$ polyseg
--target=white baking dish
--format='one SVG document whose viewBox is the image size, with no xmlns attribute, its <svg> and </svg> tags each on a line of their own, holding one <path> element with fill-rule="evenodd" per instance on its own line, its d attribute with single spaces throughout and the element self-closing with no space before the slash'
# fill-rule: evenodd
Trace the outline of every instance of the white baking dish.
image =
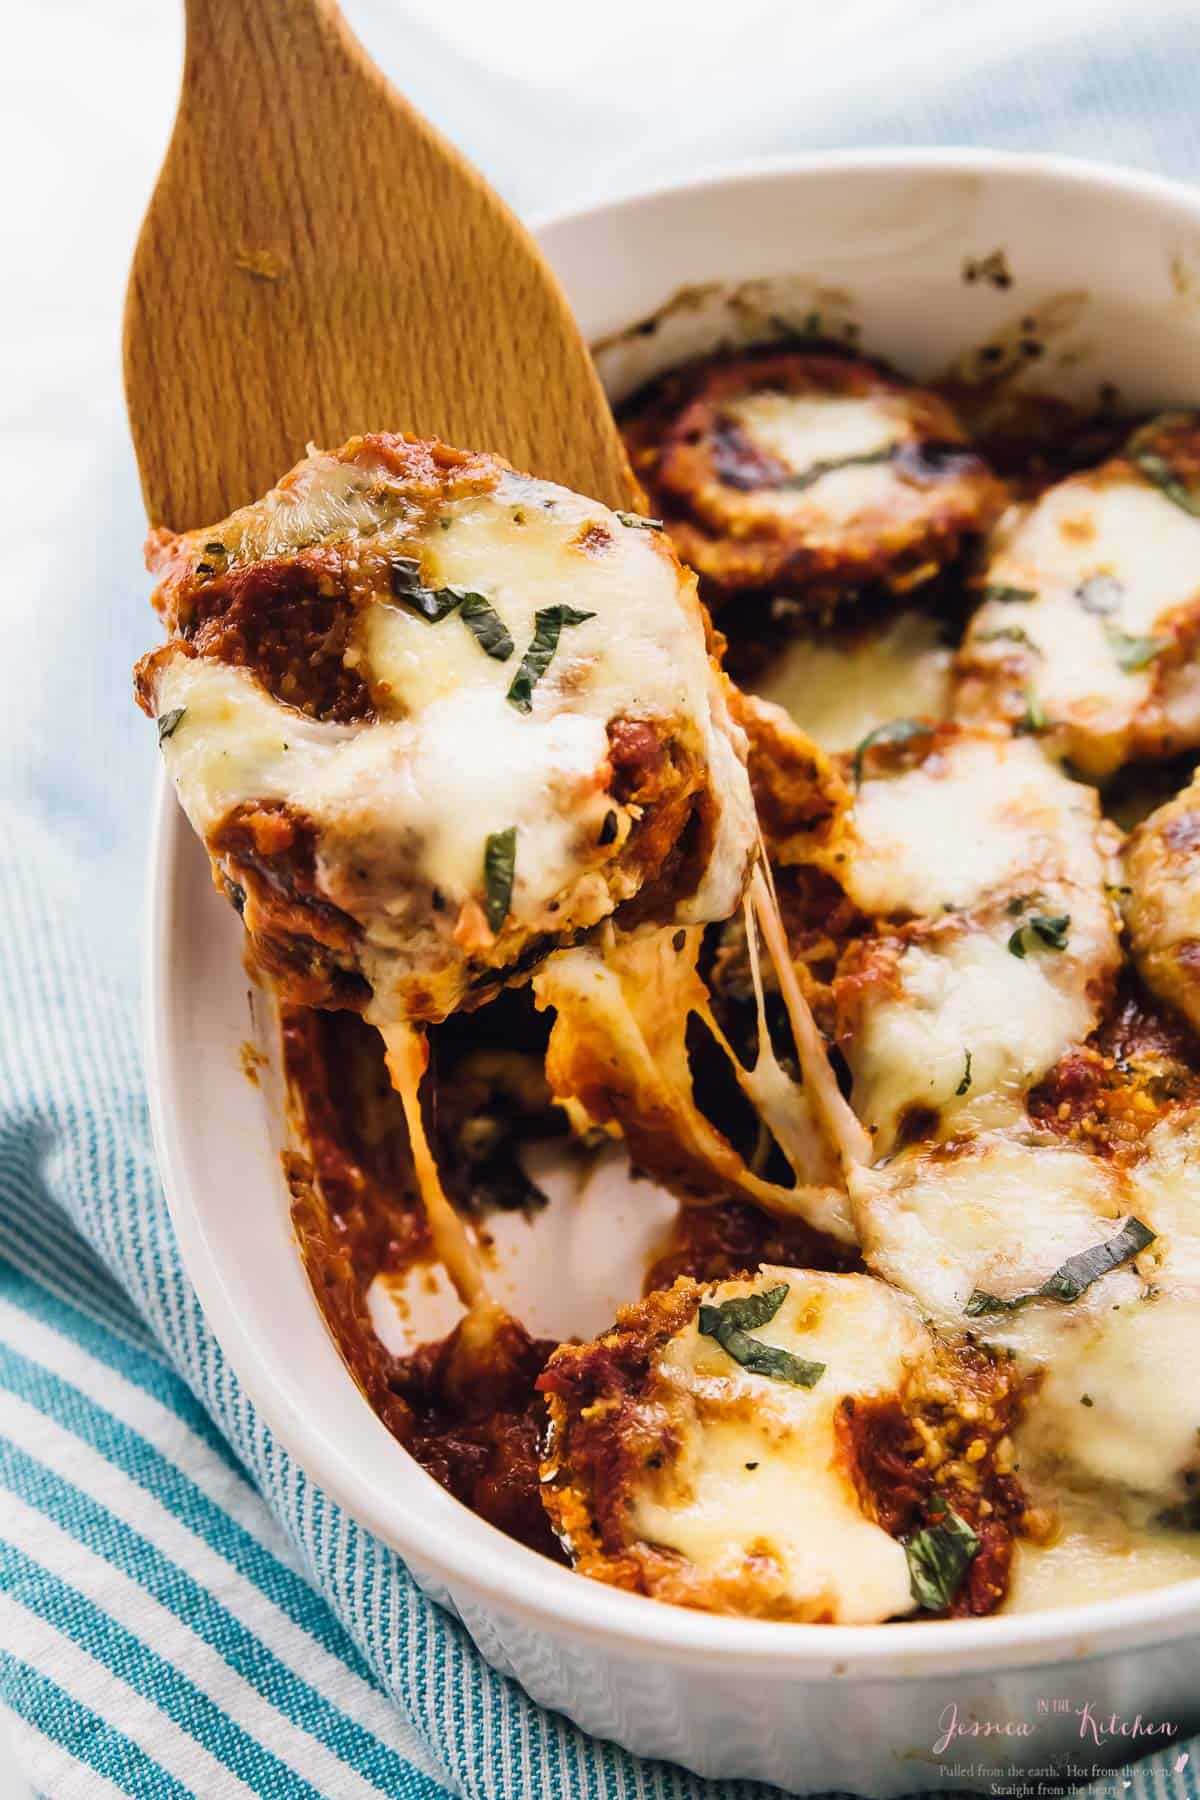
<svg viewBox="0 0 1200 1800">
<path fill-rule="evenodd" d="M 1200 1723 L 1200 1581 L 1064 1611 L 966 1621 L 829 1628 L 696 1615 L 591 1583 L 541 1559 L 462 1508 L 407 1456 L 360 1397 L 324 1329 L 294 1247 L 279 1162 L 278 1069 L 256 1087 L 244 1079 L 238 1049 L 256 1028 L 272 1051 L 265 998 L 256 993 L 252 1026 L 238 922 L 212 889 L 206 861 L 163 783 L 151 855 L 147 1017 L 149 1079 L 160 1167 L 189 1272 L 229 1360 L 279 1438 L 326 1491 L 404 1555 L 427 1590 L 457 1611 L 486 1656 L 542 1702 L 644 1755 L 671 1758 L 709 1775 L 756 1777 L 794 1789 L 837 1788 L 884 1796 L 935 1785 L 984 1786 L 1008 1769 L 1067 1761 L 1085 1778 L 1091 1763 L 1135 1753 L 1135 1744 L 1096 1746 L 1075 1710 L 1091 1701 L 1094 1717 Z M 653 331 L 620 340 L 599 358 L 614 392 L 768 311 L 858 323 L 864 343 L 916 374 L 936 372 L 986 340 L 1030 334 L 1018 321 L 1032 316 L 1044 347 L 1037 384 L 1084 397 L 1113 380 L 1132 405 L 1200 401 L 1200 196 L 1164 181 L 1049 159 L 969 152 L 869 153 L 806 158 L 605 205 L 546 225 L 540 235 L 592 340 L 655 314 L 681 287 L 693 288 Z M 605 1268 L 592 1213 L 559 1209 L 539 1237 L 511 1246 L 510 1283 L 541 1329 L 594 1330 L 632 1285 L 624 1268 Z M 965 263 L 1003 248 L 1014 285 L 964 279 Z M 1004 1729 L 937 1748 L 953 1708 L 961 1725 L 988 1721 Z M 621 1231 L 599 1233 L 610 1250 Z"/>
</svg>

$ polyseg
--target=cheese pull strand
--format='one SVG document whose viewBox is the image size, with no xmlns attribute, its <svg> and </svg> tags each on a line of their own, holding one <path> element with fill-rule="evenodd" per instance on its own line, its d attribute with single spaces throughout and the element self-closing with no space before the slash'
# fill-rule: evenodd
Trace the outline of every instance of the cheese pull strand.
<svg viewBox="0 0 1200 1800">
<path fill-rule="evenodd" d="M 472 1313 L 494 1306 L 487 1292 L 478 1245 L 445 1194 L 425 1129 L 420 1102 L 420 1083 L 428 1065 L 428 1047 L 424 1033 L 405 1022 L 380 1028 L 384 1043 L 386 1064 L 391 1082 L 401 1101 L 407 1125 L 416 1176 L 435 1251 L 464 1306 Z"/>
<path fill-rule="evenodd" d="M 753 906 L 789 1018 L 804 1082 L 810 1094 L 814 1108 L 845 1175 L 871 1163 L 872 1153 L 869 1136 L 840 1091 L 820 1033 L 797 980 L 779 913 L 764 848 L 752 879 Z"/>
</svg>

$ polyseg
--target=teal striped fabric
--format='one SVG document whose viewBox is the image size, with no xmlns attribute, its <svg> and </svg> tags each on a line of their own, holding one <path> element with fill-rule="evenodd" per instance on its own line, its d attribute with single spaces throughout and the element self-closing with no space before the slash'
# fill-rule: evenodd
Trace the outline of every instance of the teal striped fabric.
<svg viewBox="0 0 1200 1800">
<path fill-rule="evenodd" d="M 142 523 L 112 369 L 72 362 L 89 300 L 80 257 L 53 282 L 30 270 L 30 291 L 49 296 L 84 282 L 78 311 L 47 314 L 41 351 L 11 358 L 8 400 L 28 373 L 28 401 L 0 447 L 13 526 L 6 551 L 4 756 L 0 756 L 0 1690 L 31 1786 L 54 1800 L 393 1796 L 400 1800 L 751 1800 L 746 1784 L 708 1784 L 589 1739 L 489 1669 L 459 1626 L 421 1594 L 395 1556 L 327 1501 L 270 1436 L 223 1359 L 183 1272 L 153 1166 L 136 1032 L 139 883 L 153 751 L 127 700 L 129 666 L 150 635 L 138 562 Z M 708 58 L 699 13 L 680 40 L 655 45 L 649 7 L 635 43 L 606 44 L 619 75 L 606 83 L 598 55 L 547 84 L 529 62 L 483 71 L 401 0 L 351 0 L 348 9 L 374 50 L 517 205 L 529 211 L 692 171 L 711 160 L 844 143 L 988 143 L 1093 154 L 1186 176 L 1200 170 L 1200 15 L 1193 0 L 1120 0 L 993 8 L 952 0 L 908 0 L 900 32 L 871 24 L 888 9 L 860 4 L 854 31 L 826 33 L 809 58 L 802 7 L 763 0 L 726 10 Z M 1174 1749 L 1109 1786 L 1117 1800 L 1199 1800 L 1200 1741 Z M 128 57 L 144 16 L 133 5 L 96 11 L 90 56 L 100 68 L 115 19 Z M 72 200 L 100 205 L 76 152 L 69 171 Z M 662 84 L 686 66 L 689 104 L 662 106 Z M 116 293 L 129 250 L 121 237 L 104 278 Z M 107 119 L 99 100 L 80 128 L 101 141 Z M 58 35 L 72 14 L 67 5 L 42 9 Z M 75 233 L 96 258 L 107 239 Z M 73 109 L 61 105 L 52 124 L 61 137 Z"/>
</svg>

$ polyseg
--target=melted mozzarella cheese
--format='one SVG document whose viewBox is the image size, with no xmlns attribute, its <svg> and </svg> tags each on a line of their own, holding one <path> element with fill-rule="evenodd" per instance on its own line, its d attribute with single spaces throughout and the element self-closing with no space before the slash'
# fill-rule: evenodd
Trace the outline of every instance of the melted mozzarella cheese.
<svg viewBox="0 0 1200 1800">
<path fill-rule="evenodd" d="M 1064 1472 L 1069 1479 L 1107 1483 L 1174 1504 L 1185 1500 L 1184 1473 L 1200 1469 L 1200 1393 L 1190 1373 L 1200 1366 L 1200 1286 L 1175 1296 L 1127 1277 L 1118 1285 L 1112 1284 L 1107 1310 L 1080 1318 L 1074 1330 L 1061 1333 L 1022 1433 L 1023 1446 L 1046 1466 Z"/>
<path fill-rule="evenodd" d="M 1168 1279 L 1172 1288 L 1200 1286 L 1200 1115 L 1187 1112 L 1164 1119 L 1149 1136 L 1146 1156 L 1135 1168 L 1132 1176 L 1138 1211 L 1160 1234 L 1159 1250 L 1165 1255 L 1164 1270 L 1159 1279 Z"/>
<path fill-rule="evenodd" d="M 722 409 L 743 427 L 755 445 L 799 476 L 818 465 L 871 457 L 911 435 L 905 417 L 881 395 L 860 397 L 798 396 L 764 390 L 726 402 Z M 851 462 L 845 467 L 833 467 L 821 473 L 811 486 L 766 490 L 746 496 L 741 509 L 749 513 L 805 514 L 818 504 L 822 521 L 828 526 L 842 526 L 867 513 L 887 513 L 907 491 L 885 462 Z"/>
<path fill-rule="evenodd" d="M 913 1611 L 904 1547 L 868 1518 L 839 1455 L 833 1419 L 842 1398 L 894 1392 L 910 1366 L 928 1350 L 928 1337 L 912 1307 L 882 1284 L 859 1276 L 836 1276 L 765 1267 L 754 1280 L 724 1283 L 711 1295 L 714 1302 L 786 1282 L 790 1290 L 779 1312 L 754 1337 L 827 1367 L 814 1388 L 805 1389 L 745 1370 L 692 1322 L 672 1339 L 656 1368 L 656 1391 L 680 1451 L 662 1480 L 646 1479 L 634 1495 L 629 1519 L 639 1538 L 677 1551 L 712 1582 L 734 1586 L 746 1564 L 766 1560 L 778 1566 L 791 1614 L 848 1623 L 881 1620 Z"/>
<path fill-rule="evenodd" d="M 677 907 L 681 920 L 726 917 L 738 903 L 754 849 L 756 828 L 739 731 L 727 714 L 723 688 L 708 659 L 700 615 L 677 563 L 655 534 L 623 525 L 606 509 L 553 485 L 504 472 L 492 490 L 447 503 L 413 535 L 413 521 L 376 495 L 376 539 L 392 525 L 406 557 L 420 551 L 425 582 L 485 595 L 514 640 L 508 660 L 488 656 L 457 610 L 431 624 L 384 591 L 360 604 L 350 656 L 366 674 L 387 716 L 350 727 L 318 724 L 273 700 L 245 670 L 180 653 L 165 660 L 157 679 L 157 711 L 185 714 L 163 746 L 167 766 L 191 822 L 206 836 L 236 805 L 284 801 L 317 825 L 317 869 L 324 895 L 360 920 L 369 954 L 414 948 L 414 895 L 438 891 L 448 934 L 463 903 L 483 894 L 487 838 L 515 828 L 517 852 L 509 918 L 530 932 L 588 928 L 634 890 L 636 879 L 618 871 L 612 891 L 594 851 L 611 809 L 608 724 L 618 716 L 660 723 L 706 771 L 713 826 L 712 846 L 696 887 Z M 318 457 L 315 472 L 297 472 L 226 535 L 231 553 L 280 546 L 305 533 L 361 521 L 363 471 Z M 531 712 L 520 712 L 505 697 L 544 608 L 563 604 L 594 616 L 563 626 L 555 653 L 532 691 Z M 378 993 L 389 973 L 379 958 L 368 972 Z M 621 841 L 637 828 L 636 808 L 620 821 Z"/>
<path fill-rule="evenodd" d="M 309 445 L 306 457 L 260 500 L 235 512 L 220 526 L 220 542 L 235 563 L 243 564 L 285 555 L 329 537 L 359 534 L 370 535 L 404 523 L 412 516 L 413 506 L 402 485 L 390 479 L 385 466 L 373 464 L 361 458 L 344 459 Z"/>
<path fill-rule="evenodd" d="M 1061 1527 L 1051 1542 L 1044 1546 L 1020 1539 L 1016 1542 L 1011 1585 L 1005 1611 L 1023 1613 L 1070 1605 L 1080 1605 L 1154 1589 L 1177 1581 L 1200 1578 L 1200 1532 L 1173 1530 L 1140 1521 L 1132 1524 L 1101 1502 L 1070 1497 L 1062 1507 Z"/>
<path fill-rule="evenodd" d="M 904 415 L 883 396 L 793 395 L 770 389 L 762 389 L 722 402 L 722 411 L 742 427 L 758 447 L 800 474 L 818 464 L 874 453 L 892 446 L 909 433 Z"/>
<path fill-rule="evenodd" d="M 998 538 L 985 578 L 988 586 L 1029 591 L 1027 602 L 986 601 L 973 618 L 964 646 L 963 706 L 971 716 L 989 716 L 998 694 L 1004 708 L 1024 686 L 1034 693 L 1048 719 L 1066 732 L 1072 758 L 1093 777 L 1103 780 L 1136 751 L 1139 731 L 1151 728 L 1150 708 L 1163 715 L 1153 729 L 1190 742 L 1200 723 L 1200 690 L 1193 670 L 1171 671 L 1156 702 L 1157 671 L 1151 654 L 1143 667 L 1122 667 L 1121 650 L 1125 641 L 1173 637 L 1173 611 L 1194 600 L 1200 585 L 1200 523 L 1131 471 L 1124 480 L 1109 469 L 1068 479 L 1047 491 L 1028 510 L 1013 515 Z"/>
<path fill-rule="evenodd" d="M 851 990 L 848 1015 L 840 1021 L 844 1050 L 853 1075 L 855 1110 L 873 1135 L 876 1156 L 890 1150 L 907 1107 L 932 1108 L 943 1130 L 990 1127 L 1020 1116 L 1024 1092 L 1096 1025 L 1101 998 L 1120 958 L 1115 922 L 1106 894 L 1107 846 L 1095 792 L 1067 778 L 1027 739 L 965 733 L 939 740 L 919 764 L 895 775 L 863 778 L 850 820 L 850 848 L 837 870 L 848 895 L 867 914 L 926 920 L 923 934 L 880 957 L 873 979 Z M 1026 921 L 1035 916 L 1066 919 L 1064 948 L 1054 949 Z"/>
<path fill-rule="evenodd" d="M 982 1137 L 962 1151 L 900 1156 L 886 1168 L 859 1175 L 853 1183 L 867 1264 L 914 1296 L 926 1314 L 944 1329 L 969 1329 L 1014 1351 L 1037 1376 L 1018 1435 L 1023 1470 L 1057 1494 L 1064 1483 L 1084 1491 L 1102 1486 L 1128 1518 L 1136 1518 L 1138 1495 L 1168 1507 L 1185 1499 L 1185 1476 L 1200 1466 L 1200 1399 L 1194 1383 L 1176 1375 L 1200 1362 L 1200 1178 L 1194 1158 L 1200 1147 L 1200 1118 L 1157 1127 L 1143 1160 L 1130 1171 L 1056 1142 L 1027 1143 L 1005 1136 Z M 1131 1215 L 1158 1235 L 1141 1255 L 1098 1278 L 1074 1302 L 1037 1299 L 1015 1311 L 967 1317 L 965 1304 L 976 1289 L 1005 1299 L 1032 1292 L 1069 1258 L 1108 1240 Z"/>
<path fill-rule="evenodd" d="M 1049 489 L 1023 514 L 1013 518 L 1000 545 L 1001 555 L 989 567 L 987 581 L 1017 581 L 1018 571 L 1034 577 L 1033 584 L 1074 591 L 1096 577 L 1108 577 L 1119 586 L 1106 588 L 1105 600 L 1114 609 L 1105 617 L 1134 636 L 1150 634 L 1165 612 L 1193 596 L 1200 581 L 1200 522 L 1168 500 L 1158 488 L 1134 475 L 1116 480 L 1106 471 L 1071 478 Z M 1024 623 L 1025 611 L 1020 605 L 1007 608 L 1008 621 Z"/>
<path fill-rule="evenodd" d="M 947 908 L 970 908 L 986 895 L 1028 893 L 1067 878 L 1081 889 L 1103 889 L 1103 868 L 1097 843 L 1098 803 L 1094 792 L 1066 778 L 1046 760 L 1032 740 L 965 733 L 900 774 L 863 779 L 851 817 L 856 846 L 839 876 L 854 904 L 870 915 L 934 915 Z"/>
<path fill-rule="evenodd" d="M 855 1241 L 839 1179 L 843 1102 L 821 1082 L 821 1068 L 801 1088 L 779 1066 L 766 1035 L 755 1065 L 747 1070 L 729 1047 L 710 1009 L 708 993 L 696 970 L 700 933 L 677 949 L 674 929 L 614 935 L 606 946 L 577 946 L 552 954 L 532 979 L 538 1005 L 556 1013 L 546 1057 L 546 1074 L 558 1102 L 574 1107 L 587 1124 L 618 1121 L 630 1142 L 637 1164 L 691 1202 L 737 1193 L 773 1212 L 798 1216 L 846 1244 Z M 687 1027 L 694 1016 L 705 1024 L 727 1058 L 732 1073 L 776 1138 L 797 1179 L 791 1186 L 769 1180 L 750 1167 L 695 1103 Z M 822 1048 L 819 1057 L 827 1078 L 830 1069 Z"/>
<path fill-rule="evenodd" d="M 941 1115 L 943 1131 L 1000 1124 L 1021 1114 L 1023 1095 L 1095 1022 L 1095 1006 L 1071 954 L 1033 951 L 1018 960 L 1006 947 L 1013 921 L 1005 916 L 1000 938 L 971 927 L 904 948 L 894 968 L 895 994 L 890 980 L 877 1000 L 868 993 L 862 1003 L 857 1028 L 845 1051 L 852 1074 L 855 1110 L 871 1134 L 877 1156 L 891 1149 L 905 1110 L 912 1106 L 930 1107 Z"/>
<path fill-rule="evenodd" d="M 1133 953 L 1141 974 L 1152 989 L 1196 1025 L 1200 1025 L 1200 969 L 1197 965 L 1196 947 L 1200 942 L 1200 782 L 1194 779 L 1191 785 L 1144 820 L 1125 846 L 1124 861 L 1129 892 L 1125 910 Z"/>
<path fill-rule="evenodd" d="M 865 1258 L 873 1269 L 913 1296 L 932 1321 L 949 1330 L 974 1329 L 1037 1358 L 1048 1327 L 1068 1326 L 1098 1302 L 1095 1288 L 1073 1307 L 1044 1303 L 1009 1314 L 988 1315 L 982 1324 L 971 1325 L 964 1308 L 976 1289 L 1005 1298 L 1033 1290 L 1067 1258 L 1108 1238 L 1132 1209 L 1130 1190 L 1110 1164 L 1059 1144 L 1030 1144 L 998 1134 L 982 1135 L 963 1148 L 901 1153 L 884 1167 L 855 1175 L 852 1186 Z M 1125 1271 L 1105 1277 L 1104 1298 L 1113 1282 L 1125 1292 L 1136 1285 Z"/>
<path fill-rule="evenodd" d="M 419 1091 L 428 1060 L 427 1039 L 405 1022 L 384 1031 L 386 1067 L 393 1087 L 402 1104 L 415 1173 L 435 1254 L 458 1295 L 480 1324 L 490 1318 L 494 1327 L 504 1316 L 488 1296 L 479 1247 L 445 1193 L 426 1132 Z"/>
<path fill-rule="evenodd" d="M 1045 1454 L 1063 1458 L 1095 1477 L 1121 1483 L 1136 1492 L 1182 1501 L 1181 1473 L 1200 1470 L 1200 1388 L 1189 1376 L 1200 1364 L 1200 1116 L 1186 1115 L 1164 1120 L 1148 1138 L 1147 1153 L 1130 1175 L 1132 1211 L 1158 1235 L 1142 1258 L 1136 1298 L 1116 1311 L 1112 1306 L 1057 1357 L 1040 1398 L 1039 1417 L 1055 1424 L 1041 1439 Z M 1079 1394 L 1087 1392 L 1091 1405 L 1079 1405 Z"/>
<path fill-rule="evenodd" d="M 325 889 L 336 897 L 339 866 L 350 854 L 382 881 L 387 867 L 420 875 L 455 903 L 479 888 L 488 831 L 517 825 L 518 860 L 513 892 L 513 915 L 536 915 L 549 897 L 568 884 L 578 867 L 575 833 L 597 835 L 610 804 L 601 780 L 608 747 L 603 721 L 574 714 L 553 715 L 536 728 L 494 693 L 450 688 L 414 717 L 361 729 L 315 723 L 276 704 L 246 671 L 203 658 L 177 658 L 166 667 L 159 681 L 159 711 L 185 707 L 187 719 L 164 745 L 167 765 L 191 824 L 203 835 L 215 828 L 234 806 L 254 800 L 284 801 L 302 810 L 323 833 L 319 861 Z M 376 933 L 388 936 L 385 899 Z"/>
<path fill-rule="evenodd" d="M 952 652 L 943 644 L 935 621 L 916 612 L 903 612 L 881 629 L 848 642 L 820 642 L 803 636 L 788 644 L 756 691 L 779 706 L 825 750 L 852 750 L 869 732 L 896 717 L 942 718 L 949 713 Z"/>
<path fill-rule="evenodd" d="M 1096 740 L 1093 754 L 1115 767 L 1122 758 L 1121 737 L 1152 688 L 1151 670 L 1127 671 L 1120 666 L 1103 619 L 1082 609 L 1072 590 L 1049 586 L 1025 604 L 986 603 L 973 618 L 966 644 L 971 654 L 997 663 L 1019 661 L 1023 668 L 1022 682 L 1034 691 L 1047 717 L 1056 722 L 1067 720 Z M 1005 637 L 990 638 L 991 633 L 1019 629 L 1028 641 L 1022 650 Z"/>
</svg>

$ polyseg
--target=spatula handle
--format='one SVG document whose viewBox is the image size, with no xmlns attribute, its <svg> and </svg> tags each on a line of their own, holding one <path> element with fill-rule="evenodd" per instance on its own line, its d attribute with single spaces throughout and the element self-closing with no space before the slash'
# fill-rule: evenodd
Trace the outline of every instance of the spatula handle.
<svg viewBox="0 0 1200 1800">
<path fill-rule="evenodd" d="M 215 83 L 239 85 L 232 98 L 235 104 L 265 102 L 273 107 L 296 90 L 317 94 L 315 85 L 330 58 L 354 61 L 362 73 L 374 67 L 346 27 L 336 0 L 184 0 L 186 35 L 181 105 L 209 92 Z"/>
<path fill-rule="evenodd" d="M 357 432 L 404 430 L 506 455 L 518 466 L 619 504 L 630 503 L 624 452 L 590 359 L 556 282 L 530 237 L 481 177 L 390 84 L 351 33 L 333 0 L 185 0 L 187 25 L 184 77 L 175 129 L 136 250 L 126 306 L 125 370 L 130 419 L 150 521 L 180 528 L 214 521 L 267 489 L 314 441 L 331 447 Z"/>
</svg>

